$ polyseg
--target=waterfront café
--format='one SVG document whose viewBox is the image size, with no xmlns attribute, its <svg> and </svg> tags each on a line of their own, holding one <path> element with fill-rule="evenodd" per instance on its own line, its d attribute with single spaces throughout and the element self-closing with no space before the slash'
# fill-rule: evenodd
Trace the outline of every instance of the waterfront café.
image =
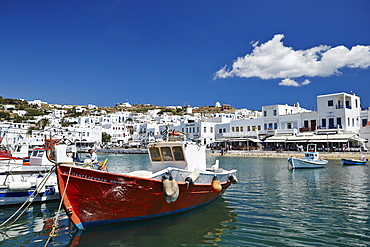
<svg viewBox="0 0 370 247">
<path fill-rule="evenodd" d="M 317 151 L 334 152 L 348 151 L 355 152 L 359 152 L 365 146 L 364 144 L 367 140 L 360 137 L 356 134 L 329 133 L 329 132 L 324 134 L 312 134 L 306 135 L 301 134 L 295 135 L 277 135 L 269 137 L 264 140 L 266 150 L 272 150 L 281 149 L 287 151 L 302 151 L 306 150 L 307 144 L 317 144 Z"/>
<path fill-rule="evenodd" d="M 227 138 L 223 139 L 220 139 L 216 140 L 213 144 L 213 149 L 220 149 L 225 148 L 223 149 L 242 150 L 248 151 L 253 150 L 259 150 L 262 146 L 262 141 L 258 139 L 254 138 Z"/>
</svg>

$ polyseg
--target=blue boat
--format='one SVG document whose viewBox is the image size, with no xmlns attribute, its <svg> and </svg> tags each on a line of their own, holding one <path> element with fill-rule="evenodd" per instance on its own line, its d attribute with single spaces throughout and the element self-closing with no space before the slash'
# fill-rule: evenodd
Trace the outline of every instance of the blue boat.
<svg viewBox="0 0 370 247">
<path fill-rule="evenodd" d="M 363 160 L 350 159 L 342 158 L 342 161 L 343 165 L 363 165 L 367 164 L 367 159 Z"/>
</svg>

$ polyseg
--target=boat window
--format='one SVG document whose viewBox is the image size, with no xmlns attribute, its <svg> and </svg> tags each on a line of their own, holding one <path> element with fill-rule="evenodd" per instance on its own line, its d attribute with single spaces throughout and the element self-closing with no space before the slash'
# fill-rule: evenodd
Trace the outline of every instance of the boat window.
<svg viewBox="0 0 370 247">
<path fill-rule="evenodd" d="M 161 158 L 159 148 L 155 147 L 151 148 L 149 148 L 150 156 L 152 161 L 161 161 Z"/>
<path fill-rule="evenodd" d="M 161 148 L 162 156 L 164 161 L 172 161 L 173 159 L 171 151 L 169 147 L 163 147 Z"/>
<path fill-rule="evenodd" d="M 39 151 L 38 153 L 38 157 L 42 157 L 44 152 L 45 151 Z"/>
<path fill-rule="evenodd" d="M 173 153 L 175 160 L 179 161 L 183 161 L 184 159 L 183 150 L 182 152 L 182 147 L 180 146 L 176 146 L 172 148 L 173 152 Z"/>
<path fill-rule="evenodd" d="M 37 155 L 38 151 L 33 151 L 32 154 L 33 157 L 37 157 Z"/>
</svg>

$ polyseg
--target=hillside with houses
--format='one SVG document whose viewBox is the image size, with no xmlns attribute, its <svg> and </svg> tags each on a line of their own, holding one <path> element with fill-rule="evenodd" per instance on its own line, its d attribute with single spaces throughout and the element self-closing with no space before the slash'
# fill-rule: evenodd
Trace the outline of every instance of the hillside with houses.
<svg viewBox="0 0 370 247">
<path fill-rule="evenodd" d="M 112 107 L 101 107 L 91 104 L 85 106 L 52 104 L 38 100 L 28 101 L 20 99 L 9 99 L 0 97 L 0 138 L 2 146 L 10 146 L 15 144 L 24 143 L 33 146 L 43 145 L 45 138 L 63 138 L 75 143 L 81 147 L 110 148 L 145 147 L 147 143 L 161 140 L 165 130 L 184 132 L 190 138 L 212 149 L 257 150 L 283 150 L 296 151 L 310 143 L 316 143 L 321 151 L 365 151 L 369 148 L 370 130 L 370 108 L 362 109 L 360 96 L 343 92 L 316 96 L 317 110 L 303 109 L 298 102 L 293 105 L 272 105 L 262 106 L 260 110 L 237 109 L 227 105 L 223 105 L 218 102 L 213 106 L 196 107 L 140 105 L 132 105 L 128 102 L 124 103 L 118 103 Z"/>
</svg>

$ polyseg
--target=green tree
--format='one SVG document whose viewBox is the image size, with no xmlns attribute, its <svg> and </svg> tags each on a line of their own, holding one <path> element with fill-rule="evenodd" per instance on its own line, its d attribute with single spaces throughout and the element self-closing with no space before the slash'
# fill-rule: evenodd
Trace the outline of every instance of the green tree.
<svg viewBox="0 0 370 247">
<path fill-rule="evenodd" d="M 37 127 L 38 125 L 40 129 L 44 129 L 46 126 L 50 124 L 50 120 L 45 118 L 42 119 L 37 122 Z"/>
<path fill-rule="evenodd" d="M 10 114 L 10 113 L 2 111 L 0 111 L 0 118 L 9 118 Z"/>
<path fill-rule="evenodd" d="M 107 143 L 111 141 L 111 135 L 105 132 L 102 132 L 102 141 L 103 143 Z"/>
</svg>

